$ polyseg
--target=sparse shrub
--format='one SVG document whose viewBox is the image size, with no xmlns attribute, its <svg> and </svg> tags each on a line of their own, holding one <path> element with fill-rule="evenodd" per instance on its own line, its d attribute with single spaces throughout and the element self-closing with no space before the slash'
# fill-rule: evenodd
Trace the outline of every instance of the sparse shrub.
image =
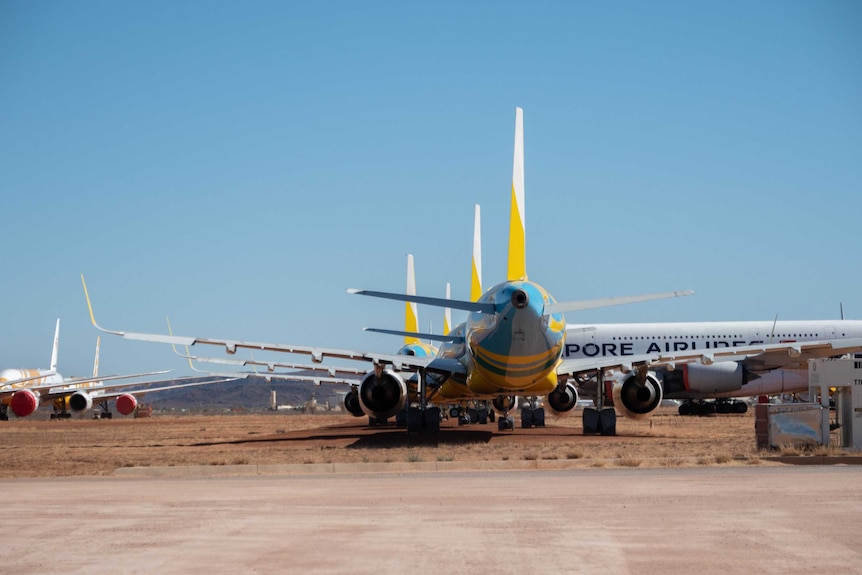
<svg viewBox="0 0 862 575">
<path fill-rule="evenodd" d="M 421 459 L 419 455 L 415 453 L 409 453 L 406 458 L 407 462 L 411 462 L 412 463 L 421 461 Z"/>
<path fill-rule="evenodd" d="M 732 457 L 728 454 L 722 454 L 714 456 L 715 462 L 719 464 L 724 464 L 728 463 L 732 461 Z"/>
<path fill-rule="evenodd" d="M 642 460 L 635 458 L 629 457 L 625 457 L 618 460 L 618 465 L 625 467 L 638 467 L 642 464 Z"/>
<path fill-rule="evenodd" d="M 602 468 L 607 466 L 605 465 L 607 465 L 605 460 L 595 460 L 592 464 L 591 466 L 595 468 Z"/>
<path fill-rule="evenodd" d="M 566 458 L 569 459 L 579 459 L 583 458 L 583 453 L 579 451 L 570 451 L 566 453 Z"/>
<path fill-rule="evenodd" d="M 685 462 L 684 458 L 676 457 L 667 457 L 661 460 L 661 464 L 666 467 L 677 467 L 682 466 Z"/>
<path fill-rule="evenodd" d="M 441 461 L 452 461 L 454 460 L 454 456 L 450 455 L 438 455 L 436 459 L 438 462 Z"/>
<path fill-rule="evenodd" d="M 538 455 L 535 453 L 526 453 L 528 454 L 524 454 L 523 458 L 529 461 L 533 461 L 538 459 Z"/>
</svg>

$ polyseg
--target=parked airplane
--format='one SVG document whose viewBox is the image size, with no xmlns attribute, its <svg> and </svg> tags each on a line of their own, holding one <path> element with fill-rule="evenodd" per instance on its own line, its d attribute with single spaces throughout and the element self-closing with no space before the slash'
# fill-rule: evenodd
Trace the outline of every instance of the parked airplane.
<svg viewBox="0 0 862 575">
<path fill-rule="evenodd" d="M 449 334 L 432 338 L 443 342 L 438 353 L 431 357 L 382 354 L 310 347 L 115 331 L 102 328 L 96 323 L 84 284 L 92 323 L 100 330 L 130 339 L 183 345 L 206 344 L 224 346 L 229 355 L 240 348 L 307 354 L 317 363 L 328 357 L 370 362 L 374 368 L 363 378 L 358 390 L 360 406 L 369 417 L 385 419 L 400 411 L 407 397 L 407 387 L 397 372 L 407 369 L 419 371 L 419 405 L 413 420 L 428 424 L 436 417 L 426 417 L 427 386 L 431 384 L 435 393 L 445 401 L 467 398 L 507 398 L 517 395 L 548 395 L 550 406 L 557 411 L 569 411 L 577 402 L 577 391 L 566 379 L 569 374 L 606 367 L 593 363 L 562 359 L 565 335 L 564 312 L 688 295 L 692 292 L 677 292 L 564 303 L 558 303 L 539 285 L 527 279 L 524 223 L 523 112 L 519 107 L 516 111 L 515 144 L 507 280 L 491 288 L 476 301 L 463 301 L 363 290 L 347 290 L 351 293 L 469 311 L 468 319 Z M 514 427 L 513 418 L 507 414 L 499 420 L 501 429 Z"/>
<path fill-rule="evenodd" d="M 95 402 L 101 409 L 100 417 L 111 418 L 107 400 L 116 399 L 117 410 L 124 415 L 132 413 L 137 406 L 136 396 L 191 385 L 199 385 L 213 382 L 175 383 L 185 379 L 105 383 L 109 381 L 132 379 L 167 373 L 167 370 L 125 375 L 99 376 L 98 369 L 100 341 L 97 337 L 93 376 L 88 378 L 64 378 L 57 370 L 60 322 L 58 318 L 55 331 L 50 369 L 7 369 L 0 371 L 0 420 L 8 420 L 10 408 L 17 417 L 27 417 L 36 411 L 41 403 L 51 401 L 54 408 L 52 419 L 70 417 L 72 413 L 80 413 L 91 409 Z M 174 385 L 128 391 L 132 387 L 150 386 L 168 382 Z"/>
<path fill-rule="evenodd" d="M 734 369 L 740 359 L 774 364 L 778 357 L 818 353 L 837 355 L 862 348 L 862 339 L 829 340 L 765 343 L 755 340 L 739 346 L 674 347 L 629 355 L 610 355 L 599 357 L 565 357 L 566 324 L 562 313 L 614 305 L 687 295 L 689 291 L 563 303 L 556 302 L 541 286 L 527 279 L 524 222 L 524 191 L 522 110 L 517 109 L 507 280 L 489 289 L 476 301 L 464 301 L 364 290 L 347 290 L 357 294 L 468 311 L 468 319 L 445 336 L 427 336 L 442 343 L 436 356 L 426 357 L 301 346 L 106 330 L 97 324 L 84 283 L 91 321 L 98 330 L 133 340 L 189 345 L 221 345 L 229 355 L 243 349 L 310 355 L 314 363 L 330 358 L 370 362 L 373 368 L 362 378 L 357 394 L 362 411 L 371 417 L 385 419 L 400 411 L 409 395 L 399 371 L 418 370 L 419 406 L 408 411 L 408 429 L 433 428 L 436 417 L 426 403 L 429 395 L 445 402 L 469 398 L 495 399 L 506 409 L 514 396 L 546 396 L 546 403 L 553 412 L 564 413 L 574 408 L 579 397 L 575 383 L 581 384 L 594 373 L 596 390 L 604 389 L 604 373 L 619 370 L 627 375 L 613 387 L 614 405 L 627 416 L 642 417 L 659 407 L 663 393 L 661 383 L 652 375 L 658 368 L 670 372 L 689 364 L 688 373 L 708 373 L 711 365 L 722 364 L 719 371 Z M 598 411 L 584 409 L 584 432 L 614 433 L 616 416 L 613 409 L 603 409 L 604 393 L 597 393 Z M 498 423 L 501 429 L 512 427 L 514 422 L 505 410 Z M 535 417 L 543 417 L 544 411 L 536 409 Z"/>
<path fill-rule="evenodd" d="M 627 357 L 701 351 L 707 355 L 718 350 L 767 344 L 778 344 L 786 348 L 788 352 L 765 354 L 712 364 L 690 363 L 676 367 L 673 363 L 650 371 L 647 376 L 654 386 L 660 386 L 663 398 L 685 400 L 678 409 L 682 415 L 720 411 L 742 413 L 747 410 L 747 403 L 727 399 L 804 391 L 808 389 L 808 359 L 853 352 L 862 336 L 862 321 L 844 320 L 808 320 L 804 321 L 746 321 L 568 325 L 566 342 L 563 357 L 586 360 L 616 358 L 623 360 Z M 596 397 L 595 381 L 584 381 L 581 387 L 589 397 Z M 625 380 L 627 376 L 618 372 L 611 380 Z M 703 403 L 707 399 L 721 401 Z"/>
</svg>

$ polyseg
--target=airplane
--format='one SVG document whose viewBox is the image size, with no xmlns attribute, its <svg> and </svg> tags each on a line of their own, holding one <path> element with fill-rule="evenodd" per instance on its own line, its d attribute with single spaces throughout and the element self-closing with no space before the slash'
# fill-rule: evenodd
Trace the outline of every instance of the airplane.
<svg viewBox="0 0 862 575">
<path fill-rule="evenodd" d="M 54 409 L 50 419 L 71 417 L 71 413 L 80 413 L 90 410 L 95 403 L 102 409 L 98 417 L 111 418 L 108 403 L 108 399 L 115 399 L 117 410 L 124 415 L 132 414 L 137 406 L 136 396 L 191 385 L 199 385 L 213 382 L 176 383 L 190 378 L 128 382 L 106 384 L 107 381 L 122 380 L 165 374 L 167 370 L 125 375 L 98 376 L 100 338 L 97 338 L 93 376 L 86 378 L 65 378 L 57 371 L 60 322 L 58 318 L 55 329 L 50 369 L 5 369 L 0 372 L 0 421 L 8 421 L 10 408 L 17 417 L 27 417 L 36 411 L 41 403 L 50 401 Z M 161 384 L 168 382 L 174 385 L 162 387 L 130 390 L 125 389 L 138 386 Z"/>
<path fill-rule="evenodd" d="M 507 280 L 487 290 L 477 301 L 463 301 L 406 294 L 350 289 L 348 293 L 469 311 L 467 321 L 454 328 L 449 334 L 429 338 L 442 342 L 436 355 L 429 357 L 379 353 L 305 346 L 130 332 L 102 328 L 96 321 L 83 276 L 82 281 L 92 324 L 99 330 L 125 339 L 191 346 L 196 344 L 222 346 L 229 355 L 245 349 L 309 355 L 314 363 L 321 363 L 327 358 L 369 362 L 373 368 L 362 378 L 357 393 L 361 409 L 367 416 L 385 420 L 401 410 L 407 398 L 407 387 L 398 372 L 406 369 L 418 371 L 419 407 L 408 409 L 408 430 L 434 429 L 434 422 L 439 420 L 427 403 L 428 391 L 446 401 L 467 398 L 502 399 L 503 415 L 498 421 L 498 429 L 513 429 L 514 421 L 509 412 L 509 398 L 516 396 L 547 396 L 549 405 L 555 412 L 567 412 L 577 404 L 577 389 L 568 379 L 577 374 L 623 366 L 620 362 L 597 362 L 593 360 L 563 359 L 566 331 L 565 312 L 689 295 L 694 292 L 684 291 L 558 303 L 543 287 L 527 279 L 524 216 L 523 112 L 517 107 Z M 662 359 L 651 355 L 626 359 L 644 375 L 636 379 L 638 387 L 650 395 L 645 367 Z M 700 355 L 690 358 L 673 357 L 675 362 L 696 361 Z M 634 397 L 642 395 L 635 390 Z"/>
<path fill-rule="evenodd" d="M 808 390 L 808 360 L 856 352 L 862 335 L 862 320 L 824 320 L 776 321 L 747 321 L 595 324 L 571 324 L 567 326 L 566 346 L 562 355 L 566 358 L 603 360 L 614 357 L 621 359 L 642 355 L 702 352 L 706 354 L 733 348 L 777 343 L 785 349 L 713 364 L 687 363 L 676 367 L 672 362 L 650 371 L 646 376 L 653 386 L 660 387 L 663 398 L 682 400 L 679 410 L 680 415 L 694 415 L 716 413 L 745 413 L 748 404 L 735 398 L 798 392 Z M 596 397 L 595 381 L 584 381 L 581 387 L 589 397 Z M 620 371 L 609 377 L 609 383 L 630 377 Z"/>
</svg>

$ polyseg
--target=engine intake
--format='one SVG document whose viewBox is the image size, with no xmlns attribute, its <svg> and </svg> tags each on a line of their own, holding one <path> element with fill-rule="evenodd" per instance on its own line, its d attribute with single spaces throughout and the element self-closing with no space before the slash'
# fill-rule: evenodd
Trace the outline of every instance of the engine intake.
<svg viewBox="0 0 862 575">
<path fill-rule="evenodd" d="M 404 406 L 407 393 L 406 385 L 402 379 L 392 371 L 384 370 L 379 378 L 372 372 L 367 375 L 363 379 L 359 387 L 359 402 L 362 410 L 366 415 L 379 419 L 385 419 L 398 413 Z"/>
<path fill-rule="evenodd" d="M 546 404 L 554 414 L 559 416 L 563 415 L 567 415 L 570 411 L 574 409 L 578 401 L 578 392 L 574 385 L 570 383 L 565 383 L 567 384 L 558 386 L 555 390 L 548 394 Z"/>
<path fill-rule="evenodd" d="M 71 410 L 75 412 L 82 412 L 91 409 L 93 405 L 92 397 L 87 393 L 83 391 L 77 391 L 69 397 L 68 403 Z"/>
<path fill-rule="evenodd" d="M 642 385 L 637 380 L 637 375 L 632 375 L 619 384 L 615 385 L 613 389 L 614 405 L 622 408 L 625 416 L 634 419 L 640 419 L 646 417 L 660 405 L 663 397 L 662 386 L 654 373 L 650 372 Z"/>
<path fill-rule="evenodd" d="M 344 407 L 349 413 L 355 417 L 359 417 L 363 415 L 363 411 L 360 403 L 357 389 L 354 386 L 345 396 L 343 402 Z"/>
</svg>

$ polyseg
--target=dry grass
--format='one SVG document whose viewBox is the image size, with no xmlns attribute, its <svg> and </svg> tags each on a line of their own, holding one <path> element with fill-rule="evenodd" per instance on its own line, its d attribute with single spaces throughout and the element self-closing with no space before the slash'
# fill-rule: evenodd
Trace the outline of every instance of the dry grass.
<svg viewBox="0 0 862 575">
<path fill-rule="evenodd" d="M 697 465 L 767 465 L 755 447 L 753 414 L 704 417 L 680 417 L 669 411 L 641 421 L 617 419 L 617 437 L 583 436 L 578 412 L 569 418 L 548 422 L 548 428 L 499 432 L 494 425 L 456 428 L 454 422 L 444 422 L 444 431 L 437 439 L 426 436 L 408 436 L 401 430 L 382 430 L 364 427 L 366 421 L 343 415 L 299 415 L 271 414 L 156 416 L 144 419 L 84 420 L 55 421 L 23 420 L 0 422 L 0 459 L 0 478 L 87 475 L 110 475 L 116 468 L 136 466 L 235 465 L 245 464 L 454 461 L 582 460 L 586 467 L 667 467 Z M 820 448 L 804 452 L 809 455 L 835 454 Z"/>
</svg>

